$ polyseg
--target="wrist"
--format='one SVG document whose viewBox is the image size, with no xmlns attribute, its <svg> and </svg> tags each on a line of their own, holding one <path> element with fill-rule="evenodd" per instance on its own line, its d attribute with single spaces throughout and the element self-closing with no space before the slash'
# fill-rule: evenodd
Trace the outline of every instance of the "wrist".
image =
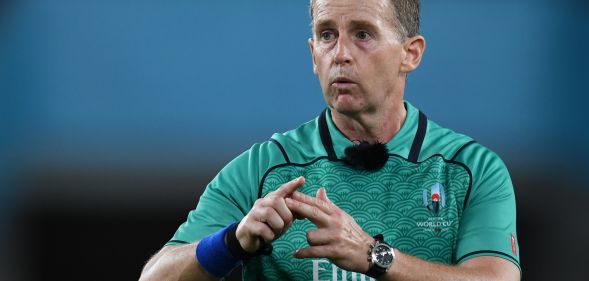
<svg viewBox="0 0 589 281">
<path fill-rule="evenodd" d="M 371 246 L 368 252 L 369 269 L 366 273 L 366 275 L 371 277 L 377 279 L 389 271 L 395 260 L 395 249 L 390 245 L 385 242 L 382 234 L 377 234 L 379 235 L 374 236 L 374 242 Z"/>
<path fill-rule="evenodd" d="M 195 251 L 195 257 L 202 268 L 208 273 L 218 278 L 224 277 L 230 273 L 240 264 L 241 260 L 235 257 L 226 244 L 226 233 L 237 223 L 233 223 L 216 232 L 204 237 L 198 244 Z"/>
<path fill-rule="evenodd" d="M 244 260 L 261 255 L 267 255 L 271 254 L 273 248 L 272 244 L 266 243 L 263 239 L 259 238 L 259 248 L 253 251 L 247 251 L 243 246 L 237 236 L 237 230 L 239 222 L 232 225 L 228 230 L 225 236 L 225 239 L 227 246 L 234 257 L 240 260 Z"/>
</svg>

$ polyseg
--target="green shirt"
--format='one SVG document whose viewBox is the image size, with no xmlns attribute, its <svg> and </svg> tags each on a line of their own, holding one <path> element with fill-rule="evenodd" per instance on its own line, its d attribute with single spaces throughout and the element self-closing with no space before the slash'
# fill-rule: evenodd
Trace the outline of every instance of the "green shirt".
<svg viewBox="0 0 589 281">
<path fill-rule="evenodd" d="M 447 264 L 459 264 L 476 256 L 495 256 L 511 261 L 519 267 L 519 252 L 516 233 L 516 204 L 511 180 L 505 165 L 496 154 L 466 136 L 441 127 L 428 119 L 417 109 L 406 101 L 407 116 L 402 128 L 387 145 L 389 159 L 383 168 L 377 171 L 356 170 L 345 163 L 345 148 L 354 144 L 340 132 L 332 121 L 329 109 L 325 110 L 319 117 L 285 133 L 273 135 L 269 141 L 254 145 L 223 168 L 207 187 L 196 208 L 190 212 L 186 222 L 181 225 L 168 245 L 194 242 L 245 216 L 256 200 L 275 190 L 284 183 L 300 176 L 306 177 L 306 183 L 298 191 L 314 196 L 319 187 L 324 187 L 335 204 L 352 216 L 369 235 L 383 234 L 387 242 L 400 251 L 429 261 Z M 286 233 L 273 242 L 274 249 L 271 255 L 254 258 L 243 263 L 244 280 L 369 280 L 366 276 L 341 270 L 325 259 L 296 259 L 291 256 L 296 249 L 307 247 L 306 232 L 317 227 L 307 220 L 297 220 Z"/>
</svg>

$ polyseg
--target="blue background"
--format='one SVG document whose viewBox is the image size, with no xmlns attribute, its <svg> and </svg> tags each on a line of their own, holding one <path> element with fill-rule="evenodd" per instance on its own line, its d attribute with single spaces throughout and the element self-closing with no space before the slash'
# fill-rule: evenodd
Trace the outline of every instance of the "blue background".
<svg viewBox="0 0 589 281">
<path fill-rule="evenodd" d="M 5 248 L 0 275 L 18 279 L 35 279 L 41 276 L 71 277 L 61 271 L 66 264 L 73 268 L 95 266 L 95 260 L 106 258 L 113 268 L 124 268 L 123 279 L 137 278 L 143 262 L 167 240 L 197 201 L 203 187 L 223 165 L 255 142 L 265 141 L 275 132 L 285 131 L 315 117 L 325 106 L 317 79 L 313 74 L 307 39 L 310 35 L 307 1 L 89 1 L 5 1 L 0 4 L 0 154 L 0 198 Z M 589 193 L 585 179 L 588 136 L 587 123 L 589 8 L 582 1 L 448 1 L 422 2 L 422 32 L 428 43 L 420 68 L 410 75 L 405 97 L 439 124 L 471 136 L 500 154 L 511 170 L 518 198 L 518 223 L 525 280 L 538 280 L 553 276 L 563 280 L 579 280 L 589 272 L 581 261 L 589 250 L 588 227 L 576 222 L 589 212 L 583 200 Z M 63 255 L 47 263 L 48 253 L 64 248 L 76 252 L 79 256 Z M 549 266 L 540 257 L 543 250 L 565 259 Z M 77 244 L 89 241 L 103 246 L 87 250 Z M 128 254 L 112 257 L 108 254 L 124 250 Z"/>
</svg>

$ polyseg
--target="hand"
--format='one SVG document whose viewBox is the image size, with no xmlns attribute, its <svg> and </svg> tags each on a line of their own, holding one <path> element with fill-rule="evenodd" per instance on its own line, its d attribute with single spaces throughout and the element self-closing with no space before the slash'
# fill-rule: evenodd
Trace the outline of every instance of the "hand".
<svg viewBox="0 0 589 281">
<path fill-rule="evenodd" d="M 236 231 L 236 236 L 242 248 L 247 252 L 252 253 L 257 251 L 262 246 L 263 242 L 268 243 L 273 241 L 285 232 L 292 225 L 293 219 L 293 214 L 286 205 L 285 198 L 289 196 L 299 188 L 305 184 L 305 177 L 300 177 L 284 184 L 274 192 L 269 193 L 263 198 L 256 200 L 252 208 L 249 212 L 239 224 Z"/>
<path fill-rule="evenodd" d="M 318 230 L 307 231 L 307 240 L 310 247 L 297 250 L 294 255 L 297 258 L 328 258 L 336 265 L 341 268 L 350 271 L 364 273 L 369 270 L 370 265 L 367 259 L 370 247 L 374 242 L 374 238 L 364 232 L 352 217 L 329 200 L 324 188 L 320 188 L 317 192 L 316 197 L 309 196 L 300 192 L 294 192 L 290 198 L 286 198 L 286 203 L 292 213 L 300 217 L 307 218 L 318 227 Z"/>
</svg>

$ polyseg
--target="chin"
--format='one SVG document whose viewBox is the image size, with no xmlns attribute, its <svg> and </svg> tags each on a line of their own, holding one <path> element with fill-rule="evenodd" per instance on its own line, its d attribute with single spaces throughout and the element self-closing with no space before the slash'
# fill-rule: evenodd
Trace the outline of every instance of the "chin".
<svg viewBox="0 0 589 281">
<path fill-rule="evenodd" d="M 355 92 L 357 91 L 345 90 L 327 89 L 329 94 L 325 97 L 328 104 L 333 110 L 341 114 L 348 115 L 354 115 L 359 113 L 363 111 L 366 103 L 361 93 Z"/>
<path fill-rule="evenodd" d="M 346 115 L 355 115 L 361 112 L 362 111 L 360 107 L 352 105 L 348 105 L 334 104 L 334 106 L 332 106 L 333 110 L 341 114 Z"/>
</svg>

